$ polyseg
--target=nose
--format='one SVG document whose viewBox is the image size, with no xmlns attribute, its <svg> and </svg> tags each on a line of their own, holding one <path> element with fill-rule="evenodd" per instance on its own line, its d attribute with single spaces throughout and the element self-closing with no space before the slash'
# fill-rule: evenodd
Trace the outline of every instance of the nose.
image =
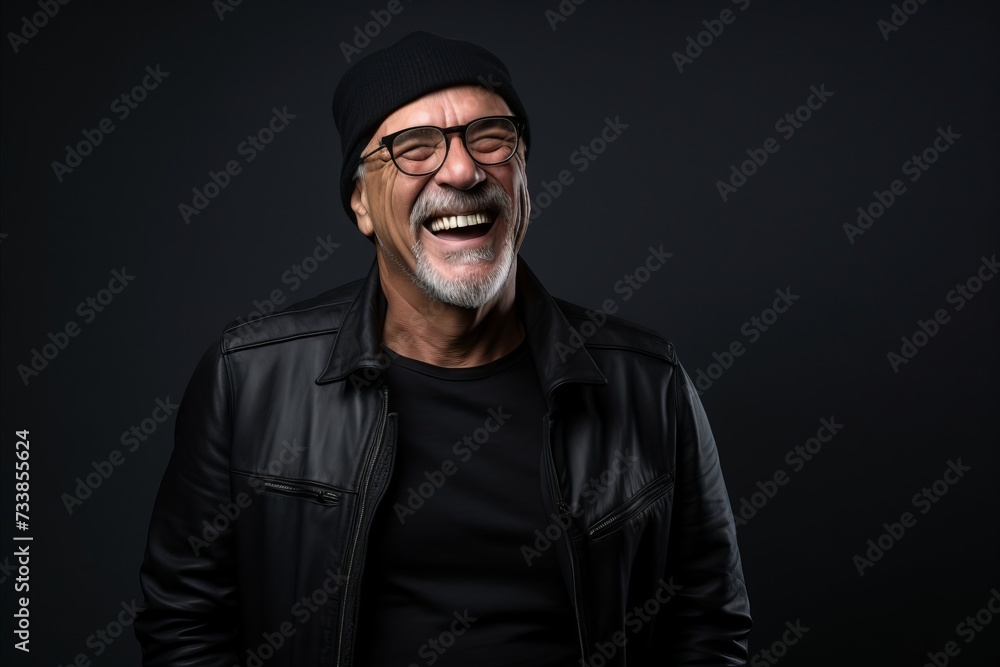
<svg viewBox="0 0 1000 667">
<path fill-rule="evenodd" d="M 451 143 L 444 163 L 434 175 L 434 179 L 437 184 L 443 186 L 448 186 L 464 190 L 470 189 L 486 178 L 486 176 L 481 167 L 474 161 L 463 143 L 461 135 L 455 134 L 448 139 Z"/>
</svg>

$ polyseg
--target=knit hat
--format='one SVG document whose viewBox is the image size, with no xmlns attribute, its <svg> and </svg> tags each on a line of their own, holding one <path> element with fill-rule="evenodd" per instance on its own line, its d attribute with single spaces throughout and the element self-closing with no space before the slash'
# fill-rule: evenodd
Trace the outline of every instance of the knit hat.
<svg viewBox="0 0 1000 667">
<path fill-rule="evenodd" d="M 513 87 L 509 72 L 501 60 L 491 52 L 470 42 L 448 39 L 422 31 L 408 34 L 395 44 L 362 58 L 345 72 L 335 91 L 332 107 L 335 122 L 341 137 L 342 161 L 340 180 L 342 203 L 348 215 L 357 224 L 350 202 L 354 187 L 353 177 L 358 167 L 360 155 L 378 127 L 392 112 L 410 102 L 436 90 L 459 85 L 481 85 L 501 96 L 514 114 L 524 119 L 523 141 L 527 152 L 529 133 L 526 113 Z"/>
</svg>

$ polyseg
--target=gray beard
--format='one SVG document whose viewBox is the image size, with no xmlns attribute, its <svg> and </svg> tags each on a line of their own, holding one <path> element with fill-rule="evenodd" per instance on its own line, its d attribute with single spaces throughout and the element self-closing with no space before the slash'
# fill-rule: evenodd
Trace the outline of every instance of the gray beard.
<svg viewBox="0 0 1000 667">
<path fill-rule="evenodd" d="M 480 309 L 497 296 L 506 283 L 516 260 L 515 241 L 521 230 L 510 226 L 514 219 L 513 202 L 496 182 L 485 182 L 481 187 L 471 191 L 456 191 L 423 196 L 415 203 L 410 222 L 413 235 L 416 240 L 410 249 L 415 265 L 411 272 L 379 238 L 378 242 L 386 255 L 429 299 L 463 308 Z M 443 256 L 444 262 L 450 265 L 493 263 L 486 275 L 453 279 L 441 273 L 428 258 L 419 239 L 422 223 L 434 210 L 462 208 L 477 210 L 489 208 L 497 213 L 496 224 L 505 224 L 504 237 L 494 245 L 449 252 Z"/>
<path fill-rule="evenodd" d="M 508 229 L 499 249 L 499 255 L 492 246 L 457 251 L 446 254 L 444 260 L 450 264 L 460 264 L 484 262 L 493 262 L 493 266 L 486 275 L 460 279 L 449 279 L 439 273 L 423 252 L 422 245 L 418 240 L 411 249 L 415 262 L 414 282 L 429 298 L 460 307 L 474 309 L 481 308 L 496 296 L 506 283 L 515 259 L 514 251 L 513 236 Z"/>
<path fill-rule="evenodd" d="M 493 267 L 486 275 L 462 279 L 450 279 L 440 273 L 428 259 L 419 240 L 410 248 L 416 264 L 411 272 L 381 240 L 377 239 L 386 256 L 430 299 L 460 307 L 474 309 L 483 307 L 498 294 L 505 284 L 516 259 L 514 248 L 514 234 L 508 229 L 499 249 L 499 260 L 495 261 L 498 254 L 492 246 L 455 251 L 444 255 L 445 262 L 456 264 L 486 262 L 494 262 Z"/>
</svg>

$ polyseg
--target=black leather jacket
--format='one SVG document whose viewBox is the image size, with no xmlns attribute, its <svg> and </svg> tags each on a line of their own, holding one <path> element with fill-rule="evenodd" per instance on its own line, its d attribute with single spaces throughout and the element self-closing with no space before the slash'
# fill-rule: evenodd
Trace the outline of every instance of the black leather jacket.
<svg viewBox="0 0 1000 667">
<path fill-rule="evenodd" d="M 279 665 L 341 667 L 351 666 L 369 524 L 392 472 L 398 424 L 380 374 L 387 361 L 379 345 L 385 302 L 375 264 L 367 277 L 253 323 L 229 327 L 202 359 L 186 391 L 177 419 L 175 446 L 156 501 L 140 578 L 146 604 L 135 624 L 146 665 Z M 732 514 L 711 430 L 696 392 L 669 342 L 646 329 L 551 298 L 519 259 L 516 302 L 550 412 L 538 432 L 542 436 L 543 498 L 551 520 L 524 549 L 525 558 L 557 557 L 575 610 L 581 655 L 587 665 L 743 665 L 747 658 L 746 639 L 751 623 Z"/>
</svg>

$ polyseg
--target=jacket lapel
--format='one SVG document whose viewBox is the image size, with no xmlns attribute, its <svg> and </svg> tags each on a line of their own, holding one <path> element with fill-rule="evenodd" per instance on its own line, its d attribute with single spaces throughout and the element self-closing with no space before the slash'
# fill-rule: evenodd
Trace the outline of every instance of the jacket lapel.
<svg viewBox="0 0 1000 667">
<path fill-rule="evenodd" d="M 516 308 L 524 326 L 542 388 L 550 405 L 553 391 L 560 385 L 571 382 L 602 384 L 608 382 L 586 350 L 575 342 L 584 340 L 570 323 L 520 255 L 517 260 L 517 287 Z M 386 304 L 380 282 L 377 261 L 373 261 L 367 276 L 355 298 L 347 310 L 333 344 L 325 370 L 315 381 L 320 384 L 343 380 L 360 369 L 372 368 L 379 371 L 385 367 L 386 359 L 381 347 L 381 333 Z"/>
</svg>

